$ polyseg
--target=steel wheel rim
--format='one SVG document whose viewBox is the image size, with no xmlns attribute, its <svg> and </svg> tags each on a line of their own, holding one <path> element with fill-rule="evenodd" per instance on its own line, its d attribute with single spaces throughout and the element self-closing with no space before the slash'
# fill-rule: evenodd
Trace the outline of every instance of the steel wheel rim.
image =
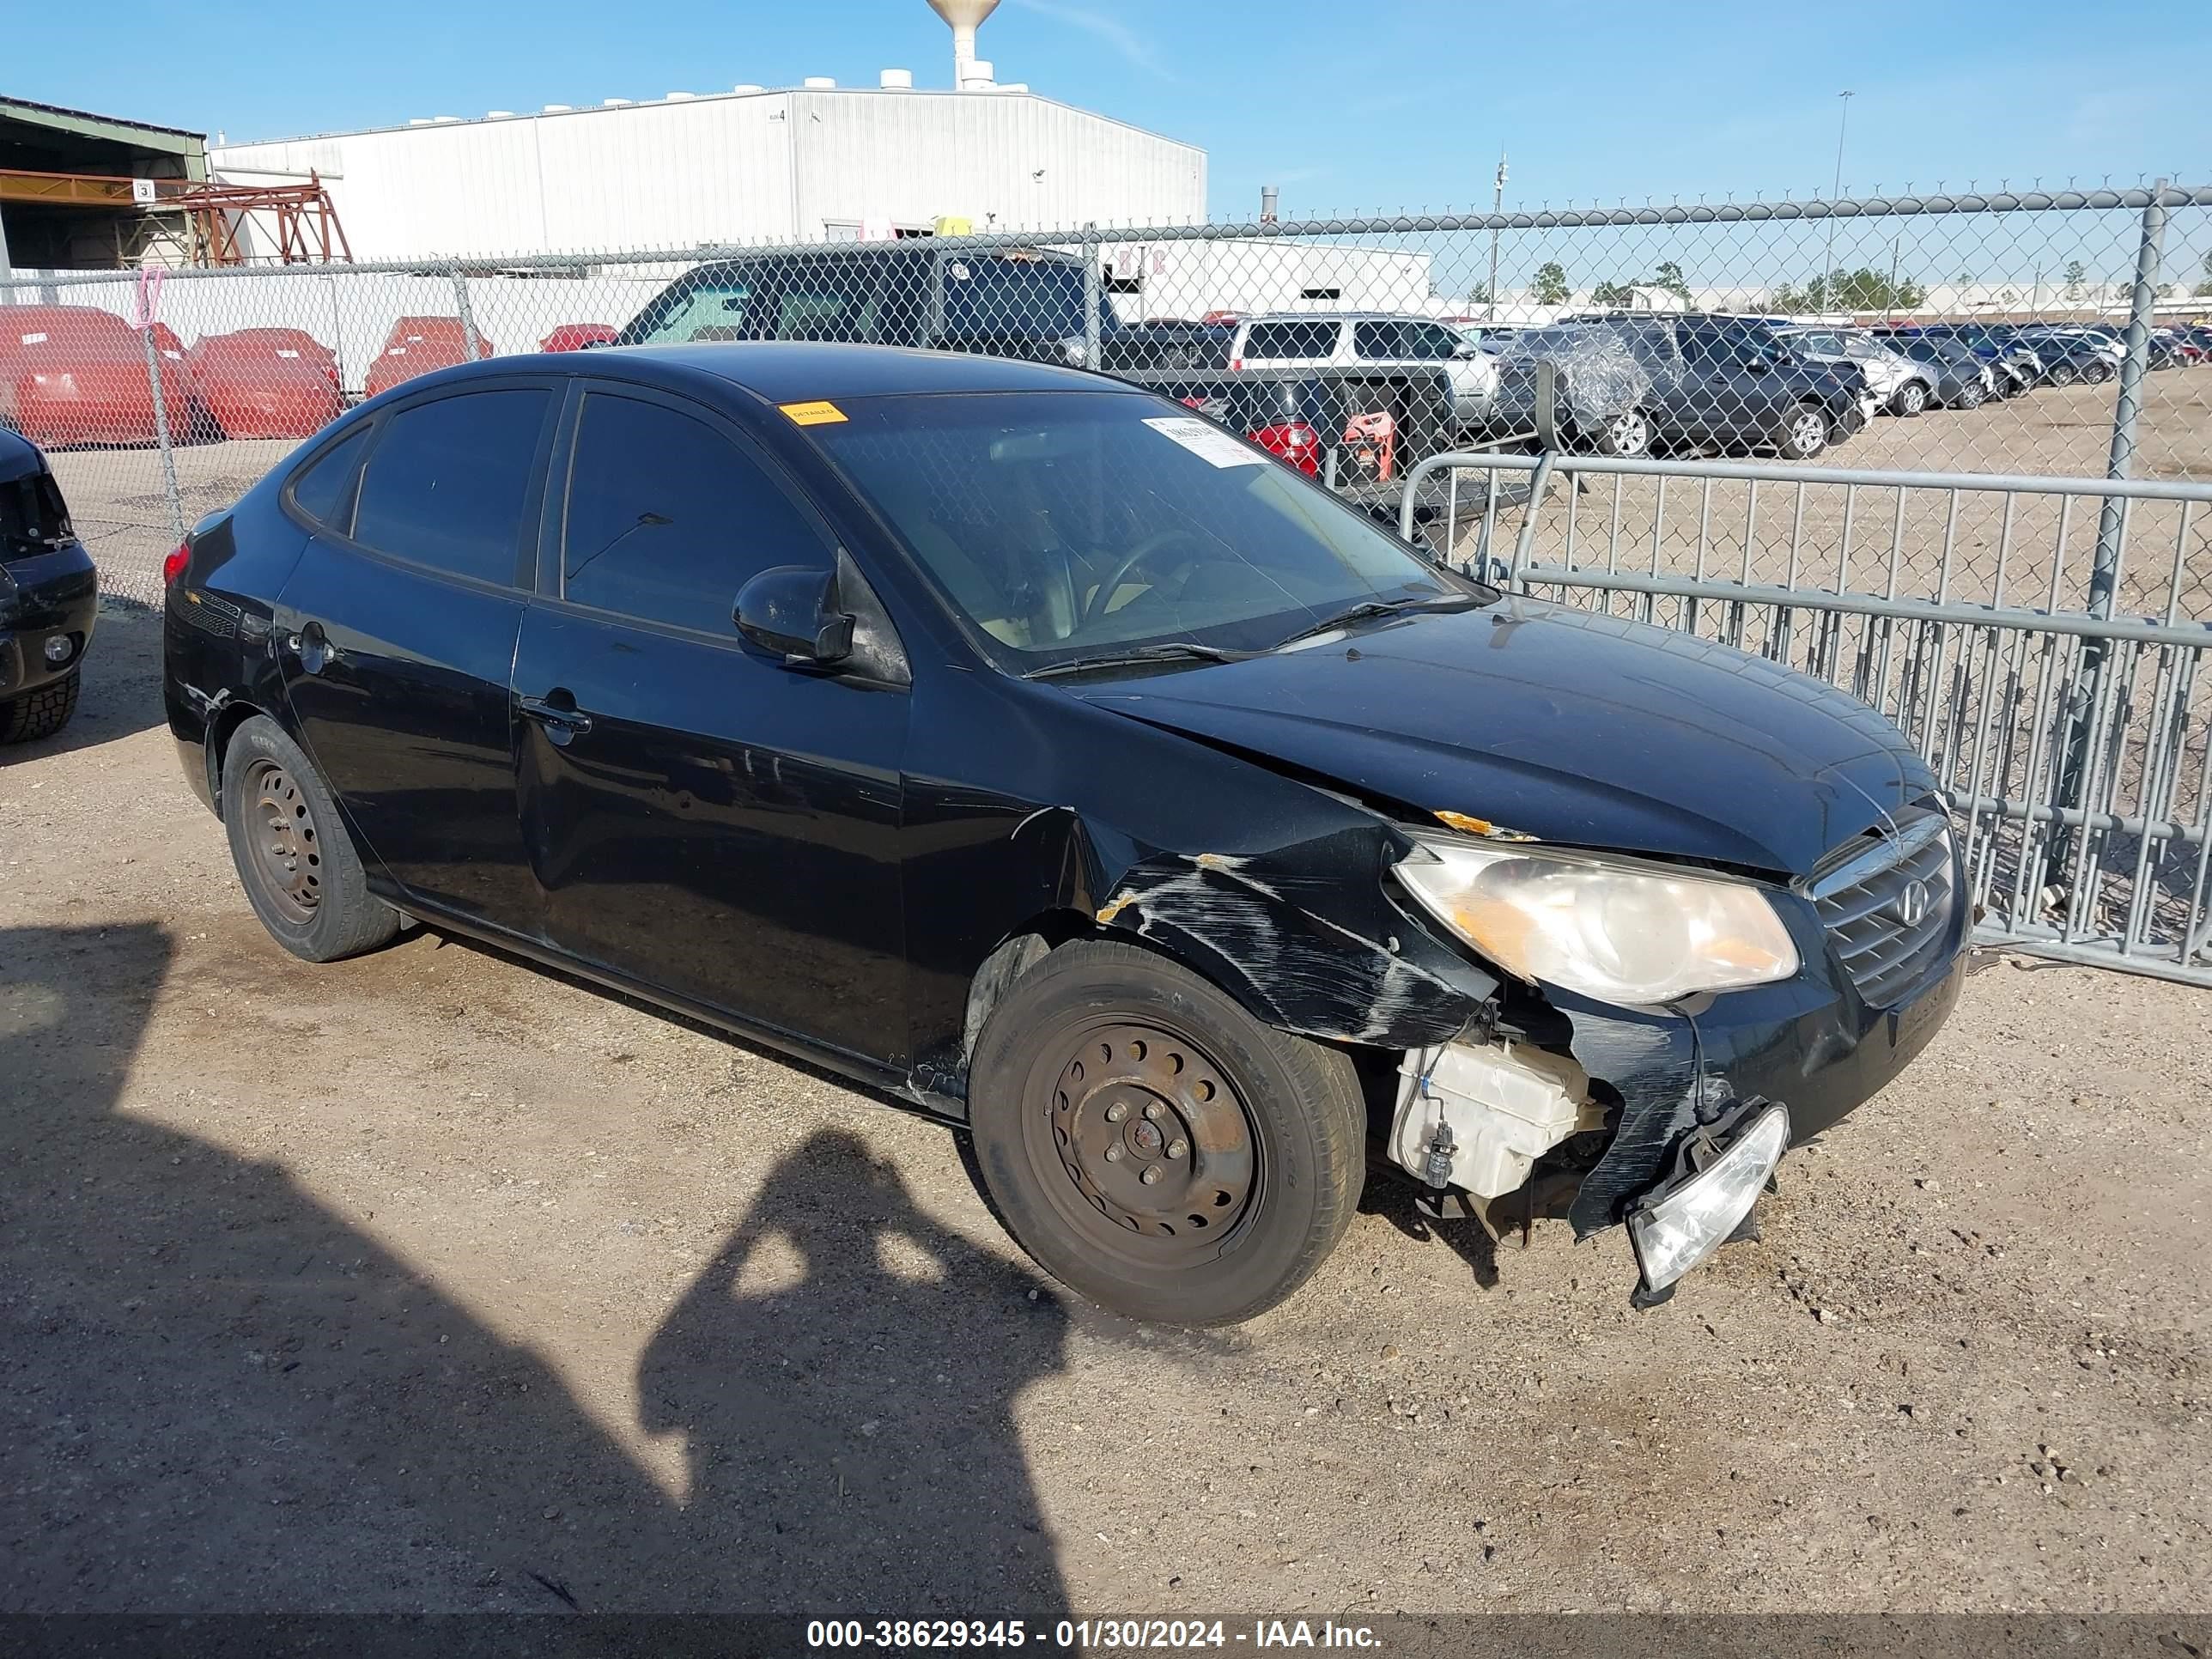
<svg viewBox="0 0 2212 1659">
<path fill-rule="evenodd" d="M 1827 430 L 1826 420 L 1816 414 L 1808 412 L 1799 416 L 1790 428 L 1790 441 L 1794 453 L 1801 456 L 1817 454 L 1826 444 Z"/>
<path fill-rule="evenodd" d="M 319 910 L 321 866 L 318 833 L 308 800 L 297 779 L 280 762 L 260 758 L 253 763 L 246 780 L 247 812 L 244 827 L 255 875 L 265 897 L 285 920 L 298 926 L 313 922 Z"/>
<path fill-rule="evenodd" d="M 1022 1110 L 1022 1140 L 1030 1164 L 1056 1211 L 1089 1245 L 1139 1267 L 1169 1270 L 1216 1258 L 1258 1211 L 1262 1174 L 1256 1127 L 1238 1090 L 1202 1048 L 1180 1033 L 1138 1020 L 1090 1022 L 1048 1048 L 1032 1075 L 1035 1085 Z"/>
</svg>

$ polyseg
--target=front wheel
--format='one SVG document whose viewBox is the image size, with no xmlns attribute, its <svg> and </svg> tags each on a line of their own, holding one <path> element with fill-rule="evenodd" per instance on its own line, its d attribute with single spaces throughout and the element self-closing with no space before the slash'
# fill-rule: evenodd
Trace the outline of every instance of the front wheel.
<svg viewBox="0 0 2212 1659">
<path fill-rule="evenodd" d="M 368 892 L 364 869 L 341 821 L 329 790 L 304 752 L 275 721 L 258 714 L 240 724 L 224 751 L 222 773 L 222 816 L 235 867 L 252 907 L 270 935 L 291 953 L 310 962 L 326 963 L 362 953 L 390 941 L 401 927 L 400 914 Z"/>
<path fill-rule="evenodd" d="M 1653 438 L 1649 419 L 1643 410 L 1633 410 L 1606 418 L 1598 427 L 1595 437 L 1595 447 L 1600 454 L 1633 459 L 1649 454 Z"/>
<path fill-rule="evenodd" d="M 2112 379 L 2114 372 L 2112 365 L 2106 361 L 2100 359 L 2086 367 L 2083 378 L 2088 384 L 2105 384 Z"/>
<path fill-rule="evenodd" d="M 1966 411 L 1978 409 L 1985 400 L 1987 393 L 1978 381 L 1967 385 L 1956 399 L 1954 406 L 1960 410 Z"/>
<path fill-rule="evenodd" d="M 67 725 L 77 708 L 81 689 L 81 670 L 72 669 L 68 674 L 37 690 L 0 704 L 0 744 L 33 741 L 55 735 Z"/>
<path fill-rule="evenodd" d="M 1016 1240 L 1053 1276 L 1096 1302 L 1137 1319 L 1187 1325 L 1224 1325 L 1252 1318 L 1290 1297 L 1320 1265 L 1351 1224 L 1364 1176 L 1364 1106 L 1352 1064 L 1341 1052 L 1264 1026 L 1214 986 L 1170 960 L 1121 943 L 1080 941 L 1059 947 L 1017 981 L 985 1024 L 970 1069 L 969 1107 L 975 1154 L 988 1194 Z"/>
<path fill-rule="evenodd" d="M 1808 461 L 1819 456 L 1829 445 L 1833 428 L 1826 411 L 1812 404 L 1800 405 L 1790 417 L 1780 436 L 1778 447 L 1786 459 Z"/>
<path fill-rule="evenodd" d="M 2078 370 L 2071 363 L 2061 361 L 2050 369 L 2047 379 L 2048 384 L 2054 387 L 2063 387 L 2072 386 L 2079 377 Z"/>
<path fill-rule="evenodd" d="M 1924 412 L 1929 403 L 1929 389 L 1925 383 L 1916 380 L 1907 381 L 1894 395 L 1891 406 L 1893 414 L 1902 416 L 1916 416 Z"/>
</svg>

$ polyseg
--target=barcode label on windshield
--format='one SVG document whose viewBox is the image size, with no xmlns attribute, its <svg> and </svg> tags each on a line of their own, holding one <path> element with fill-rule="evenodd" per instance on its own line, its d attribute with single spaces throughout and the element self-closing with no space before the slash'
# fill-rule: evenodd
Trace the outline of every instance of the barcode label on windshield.
<svg viewBox="0 0 2212 1659">
<path fill-rule="evenodd" d="M 1234 437 L 1201 420 L 1190 416 L 1147 417 L 1143 423 L 1218 468 L 1266 465 L 1267 458 Z"/>
</svg>

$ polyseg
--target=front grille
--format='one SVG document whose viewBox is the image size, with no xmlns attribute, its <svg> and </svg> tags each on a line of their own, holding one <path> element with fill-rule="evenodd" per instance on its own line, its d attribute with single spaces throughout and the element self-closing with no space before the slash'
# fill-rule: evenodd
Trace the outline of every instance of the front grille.
<svg viewBox="0 0 2212 1659">
<path fill-rule="evenodd" d="M 1840 960 L 1864 1001 L 1875 1008 L 1890 1007 L 1914 987 L 1937 960 L 1948 937 L 1956 896 L 1948 820 L 1941 811 L 1927 811 L 1899 819 L 1894 828 L 1884 825 L 1832 854 L 1806 887 Z"/>
</svg>

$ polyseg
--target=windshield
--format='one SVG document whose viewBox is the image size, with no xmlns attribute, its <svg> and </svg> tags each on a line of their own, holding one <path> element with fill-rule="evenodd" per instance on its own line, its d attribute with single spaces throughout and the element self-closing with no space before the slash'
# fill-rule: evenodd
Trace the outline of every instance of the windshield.
<svg viewBox="0 0 2212 1659">
<path fill-rule="evenodd" d="M 1142 394 L 1077 392 L 888 397 L 842 402 L 845 422 L 810 428 L 810 434 L 890 525 L 994 658 L 1016 673 L 1152 644 L 1193 644 L 1225 650 L 1268 650 L 1363 603 L 1487 595 L 1422 560 L 1387 532 L 1243 441 L 1176 404 Z"/>
</svg>

